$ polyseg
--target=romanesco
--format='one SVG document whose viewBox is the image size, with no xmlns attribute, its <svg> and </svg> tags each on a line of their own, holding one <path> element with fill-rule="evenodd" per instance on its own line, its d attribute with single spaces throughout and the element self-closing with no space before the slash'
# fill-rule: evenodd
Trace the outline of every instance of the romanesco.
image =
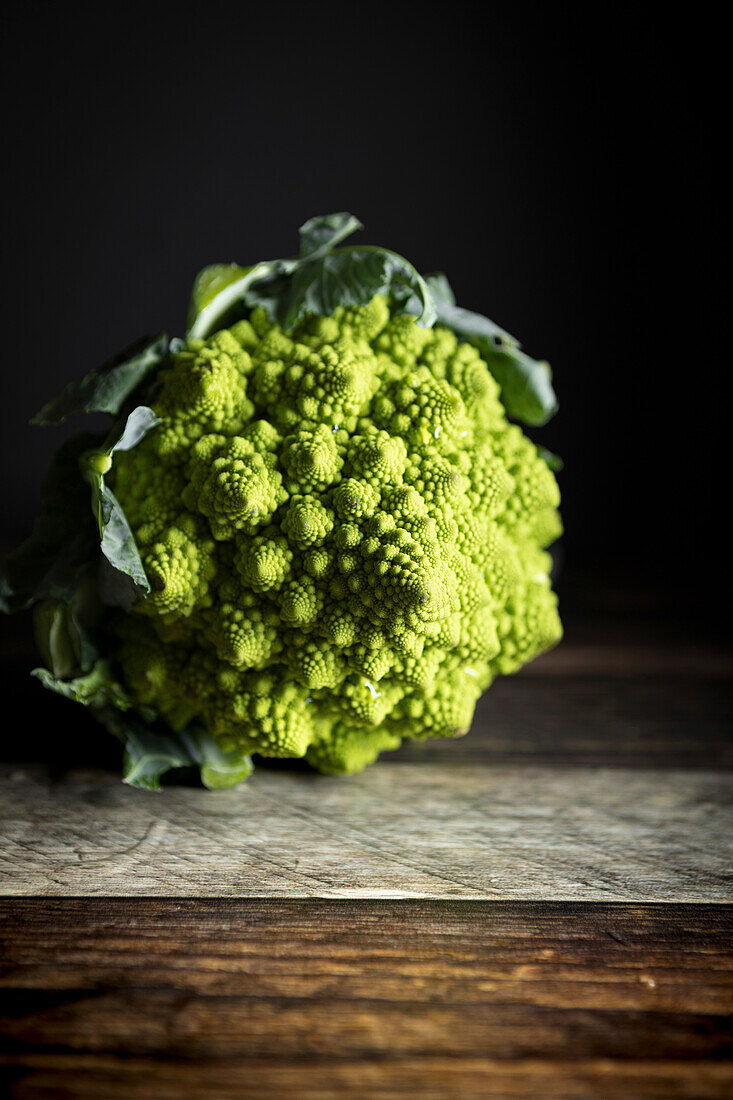
<svg viewBox="0 0 733 1100">
<path fill-rule="evenodd" d="M 237 783 L 251 771 L 250 755 L 305 758 L 324 773 L 355 773 L 405 740 L 460 736 L 469 730 L 477 700 L 497 675 L 512 673 L 562 636 L 546 548 L 561 534 L 558 485 L 546 458 L 508 417 L 543 424 L 557 408 L 548 370 L 488 319 L 457 307 L 444 276 L 421 277 L 408 262 L 388 250 L 335 247 L 360 224 L 347 213 L 312 219 L 302 227 L 300 258 L 204 270 L 196 281 L 186 340 L 147 340 L 66 389 L 37 415 L 36 423 L 56 423 L 78 410 L 120 415 L 109 437 L 84 435 L 61 448 L 46 482 L 42 517 L 29 543 L 0 571 L 0 604 L 6 611 L 36 605 L 40 647 L 50 668 L 37 671 L 44 685 L 95 709 L 101 721 L 125 740 L 127 781 L 154 788 L 163 770 L 195 761 L 207 786 Z"/>
<path fill-rule="evenodd" d="M 246 322 L 189 344 L 175 359 L 152 406 L 160 423 L 138 446 L 116 458 L 111 485 L 132 523 L 152 590 L 122 622 L 120 660 L 124 681 L 133 696 L 164 714 L 172 708 L 202 719 L 224 750 L 254 751 L 269 756 L 304 756 L 327 772 L 356 772 L 403 738 L 452 737 L 468 731 L 477 699 L 498 673 L 508 674 L 559 639 L 561 631 L 544 546 L 559 534 L 557 483 L 532 443 L 505 417 L 497 385 L 477 350 L 443 327 L 419 328 L 414 317 L 391 313 L 386 298 L 376 295 L 365 307 L 337 308 L 329 318 L 310 318 L 288 335 L 258 306 Z"/>
</svg>

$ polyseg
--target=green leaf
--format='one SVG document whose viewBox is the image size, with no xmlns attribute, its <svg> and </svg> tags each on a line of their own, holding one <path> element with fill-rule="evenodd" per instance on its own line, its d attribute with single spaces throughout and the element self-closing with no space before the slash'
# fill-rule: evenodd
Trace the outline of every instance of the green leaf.
<svg viewBox="0 0 733 1100">
<path fill-rule="evenodd" d="M 230 324 L 256 306 L 263 306 L 271 318 L 289 331 L 308 315 L 331 314 L 337 306 L 364 305 L 376 294 L 389 295 L 397 307 L 415 314 L 421 326 L 428 327 L 434 323 L 436 315 L 432 294 L 426 282 L 406 259 L 386 249 L 371 246 L 335 248 L 337 244 L 362 226 L 353 215 L 343 212 L 312 218 L 300 227 L 301 253 L 299 258 L 265 261 L 248 268 L 218 264 L 204 269 L 195 280 L 188 317 L 187 339 L 204 339 L 226 324 Z"/>
<path fill-rule="evenodd" d="M 331 315 L 337 306 L 365 305 L 376 293 L 388 296 L 397 309 L 414 314 L 422 327 L 431 327 L 436 321 L 451 328 L 459 337 L 476 344 L 500 386 L 503 404 L 510 416 L 536 427 L 547 422 L 558 409 L 548 364 L 529 358 L 514 338 L 485 316 L 458 307 L 445 274 L 437 273 L 423 279 L 409 262 L 392 251 L 372 246 L 334 247 L 362 225 L 347 211 L 310 218 L 300 229 L 300 258 L 268 261 L 244 269 L 235 265 L 214 265 L 201 272 L 194 285 L 189 318 L 188 338 L 204 338 L 259 305 L 288 332 L 310 315 Z"/>
<path fill-rule="evenodd" d="M 157 726 L 154 714 L 137 712 L 127 692 L 113 674 L 106 660 L 97 660 L 88 674 L 71 679 L 64 679 L 45 668 L 34 669 L 32 674 L 47 689 L 93 710 L 96 716 L 108 730 L 121 740 L 124 746 L 123 781 L 133 786 L 148 789 L 160 789 L 160 777 L 171 769 L 195 766 L 199 768 L 203 784 L 211 790 L 225 789 L 236 785 L 248 777 L 253 769 L 251 758 L 241 753 L 223 752 L 209 734 L 193 725 L 176 733 Z"/>
<path fill-rule="evenodd" d="M 539 454 L 553 472 L 559 472 L 563 470 L 564 466 L 564 462 L 561 457 L 542 446 L 537 448 Z"/>
<path fill-rule="evenodd" d="M 189 752 L 191 757 L 199 766 L 202 783 L 211 790 L 227 789 L 238 784 L 247 778 L 253 771 L 253 765 L 250 756 L 235 752 L 224 752 L 207 732 L 194 724 L 179 732 L 179 736 Z"/>
<path fill-rule="evenodd" d="M 89 567 L 80 578 L 70 600 L 44 600 L 36 604 L 33 611 L 33 624 L 35 641 L 46 666 L 50 668 L 57 679 L 69 679 L 80 673 L 90 671 L 99 654 L 92 635 L 102 613 L 94 570 Z"/>
<path fill-rule="evenodd" d="M 143 594 L 149 592 L 150 588 L 132 530 L 121 506 L 104 479 L 111 466 L 114 452 L 132 449 L 159 421 L 150 407 L 139 406 L 130 413 L 119 437 L 103 449 L 88 453 L 83 471 L 92 488 L 92 506 L 98 527 L 102 554 L 119 575 L 113 583 L 107 583 L 104 592 L 107 600 L 128 609 Z"/>
<path fill-rule="evenodd" d="M 450 300 L 453 296 L 445 277 L 431 276 L 428 280 L 434 295 L 437 287 L 436 303 L 438 323 L 448 326 L 460 337 L 469 341 L 477 347 L 500 387 L 502 402 L 509 416 L 533 426 L 542 426 L 556 413 L 558 404 L 552 385 L 549 364 L 533 359 L 520 350 L 520 345 L 514 338 L 485 316 L 455 306 Z"/>
<path fill-rule="evenodd" d="M 356 217 L 346 212 L 333 214 L 313 217 L 301 226 L 299 232 L 301 240 L 300 254 L 301 258 L 313 260 L 330 251 L 343 240 L 354 232 L 364 228 Z"/>
<path fill-rule="evenodd" d="M 199 768 L 203 784 L 211 790 L 225 789 L 236 785 L 248 777 L 253 769 L 251 757 L 237 752 L 224 752 L 209 734 L 194 724 L 176 732 L 158 726 L 153 712 L 139 713 L 125 689 L 112 672 L 107 660 L 97 659 L 87 674 L 68 679 L 56 669 L 37 668 L 31 673 L 47 689 L 93 710 L 105 727 L 122 741 L 125 747 L 122 779 L 130 785 L 150 789 L 159 789 L 161 776 L 170 769 L 195 766 Z M 62 621 L 65 609 L 58 607 L 49 610 L 49 625 L 64 631 L 68 623 Z M 64 640 L 61 652 L 62 658 L 67 657 Z"/>
<path fill-rule="evenodd" d="M 532 359 L 517 348 L 507 351 L 492 352 L 490 348 L 479 345 L 491 372 L 500 386 L 502 401 L 509 415 L 531 426 L 543 426 L 557 413 L 558 403 L 552 384 L 552 376 L 548 363 Z"/>
<path fill-rule="evenodd" d="M 155 414 L 147 406 L 140 406 L 131 412 L 123 426 L 114 433 L 111 443 L 99 434 L 82 433 L 64 444 L 54 455 L 41 490 L 41 512 L 31 536 L 0 568 L 0 610 L 10 613 L 24 609 L 39 601 L 50 600 L 71 606 L 83 578 L 98 561 L 100 549 L 114 571 L 114 578 L 106 578 L 105 595 L 108 603 L 128 607 L 149 588 L 134 537 L 120 504 L 105 482 L 104 474 L 110 469 L 114 452 L 134 447 L 158 423 Z M 87 481 L 92 485 L 92 518 L 90 514 Z"/>
<path fill-rule="evenodd" d="M 287 293 L 280 303 L 276 317 L 286 330 L 292 329 L 308 315 L 329 315 L 339 306 L 355 306 L 367 304 L 377 293 L 391 296 L 399 306 L 414 299 L 419 305 L 415 312 L 421 327 L 430 327 L 436 319 L 435 305 L 428 286 L 412 265 L 398 254 L 380 248 L 364 246 L 360 247 L 348 247 L 323 255 L 319 259 L 302 263 L 293 274 Z"/>
<path fill-rule="evenodd" d="M 73 624 L 70 620 L 69 605 L 61 601 L 43 601 L 34 608 L 33 620 L 35 641 L 45 665 L 49 667 L 56 678 L 67 678 L 73 675 L 79 664 L 78 653 L 73 634 Z"/>
<path fill-rule="evenodd" d="M 213 790 L 234 786 L 249 776 L 253 769 L 251 759 L 243 754 L 222 752 L 209 735 L 194 727 L 175 733 L 161 729 L 136 712 L 129 711 L 123 715 L 116 710 L 105 708 L 98 715 L 108 730 L 122 741 L 125 747 L 123 762 L 123 781 L 131 786 L 155 790 L 160 789 L 160 777 L 169 770 L 194 766 L 199 768 L 203 784 Z"/>
<path fill-rule="evenodd" d="M 92 447 L 98 446 L 103 438 L 99 434 L 83 433 L 68 441 L 54 455 L 41 488 L 41 511 L 30 537 L 0 568 L 0 609 L 6 612 L 23 610 L 39 600 L 48 599 L 70 601 L 77 587 L 81 574 L 97 553 L 94 526 L 89 513 L 88 491 L 79 469 L 80 456 Z"/>
<path fill-rule="evenodd" d="M 426 282 L 430 290 L 437 305 L 440 304 L 451 306 L 456 306 L 456 301 L 455 296 L 446 276 L 442 273 L 434 273 L 426 277 Z"/>
<path fill-rule="evenodd" d="M 484 342 L 493 350 L 500 350 L 513 349 L 519 347 L 518 342 L 495 323 L 484 316 L 443 301 L 438 308 L 439 322 L 446 324 L 465 338 Z"/>
<path fill-rule="evenodd" d="M 127 610 L 142 594 L 150 591 L 150 587 L 133 533 L 122 508 L 111 490 L 101 479 L 96 487 L 98 514 L 98 523 L 101 537 L 100 548 L 105 557 L 117 572 L 128 578 L 131 583 L 122 582 L 119 588 L 115 590 L 118 594 L 114 599 Z"/>
<path fill-rule="evenodd" d="M 187 750 L 174 735 L 158 732 L 134 715 L 126 716 L 123 721 L 115 712 L 111 712 L 114 716 L 114 722 L 106 722 L 111 731 L 116 733 L 124 743 L 125 749 L 123 759 L 123 781 L 131 786 L 151 790 L 160 790 L 160 777 L 170 770 L 195 765 Z"/>
<path fill-rule="evenodd" d="M 138 406 L 127 417 L 122 434 L 107 451 L 111 455 L 118 451 L 129 451 L 139 443 L 149 431 L 156 427 L 159 421 L 152 409 L 146 406 Z"/>
<path fill-rule="evenodd" d="M 124 404 L 131 394 L 150 373 L 158 368 L 168 356 L 168 340 L 166 334 L 160 334 L 152 338 L 145 337 L 129 347 L 102 366 L 93 370 L 81 379 L 70 382 L 58 396 L 44 406 L 30 422 L 37 425 L 48 425 L 61 423 L 74 414 L 84 412 L 101 412 L 118 415 Z"/>
<path fill-rule="evenodd" d="M 248 291 L 254 284 L 275 276 L 285 269 L 291 270 L 297 261 L 270 261 L 259 263 L 245 269 L 236 265 L 213 265 L 202 270 L 195 280 L 188 314 L 186 336 L 188 340 L 205 339 L 222 326 L 225 318 L 232 309 L 243 302 Z"/>
<path fill-rule="evenodd" d="M 95 709 L 113 706 L 118 711 L 128 710 L 132 704 L 128 695 L 117 679 L 112 674 L 106 660 L 97 660 L 89 673 L 70 680 L 61 679 L 45 668 L 37 668 L 32 671 L 31 675 L 38 679 L 44 687 L 73 701 Z"/>
</svg>

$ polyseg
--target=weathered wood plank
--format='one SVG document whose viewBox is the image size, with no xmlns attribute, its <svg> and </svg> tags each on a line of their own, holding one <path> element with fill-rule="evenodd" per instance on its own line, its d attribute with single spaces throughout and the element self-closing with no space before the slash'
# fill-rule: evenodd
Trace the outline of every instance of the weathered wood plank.
<svg viewBox="0 0 733 1100">
<path fill-rule="evenodd" d="M 447 760 L 375 767 L 347 780 L 308 773 L 260 769 L 242 789 L 213 794 L 197 789 L 171 788 L 162 795 L 132 790 L 104 772 L 72 772 L 56 781 L 42 768 L 6 768 L 0 778 L 0 891 L 6 894 L 282 897 L 401 897 L 560 900 L 726 901 L 733 898 L 733 777 L 726 772 L 469 764 Z"/>
<path fill-rule="evenodd" d="M 412 1091 L 428 1097 L 485 1096 L 724 1097 L 733 1086 L 733 909 L 723 907 L 407 902 L 274 902 L 226 900 L 19 899 L 0 903 L 0 947 L 4 961 L 0 982 L 0 1062 L 18 1100 L 55 1096 L 123 1097 L 338 1096 L 401 1097 Z"/>
<path fill-rule="evenodd" d="M 549 1059 L 529 1058 L 506 1063 L 485 1057 L 352 1058 L 342 1062 L 322 1060 L 311 1052 L 300 1060 L 246 1058 L 211 1063 L 194 1060 L 183 1062 L 135 1056 L 29 1055 L 7 1061 L 7 1093 L 14 1100 L 182 1100 L 263 1100 L 342 1100 L 346 1097 L 397 1100 L 419 1096 L 423 1100 L 537 1100 L 730 1100 L 733 1078 L 730 1064 L 692 1058 L 683 1061 L 562 1058 Z"/>
<path fill-rule="evenodd" d="M 398 754 L 386 754 L 385 761 L 461 758 L 468 761 L 527 763 L 557 763 L 567 766 L 733 768 L 733 738 L 730 731 L 733 712 L 733 680 L 643 675 L 622 677 L 590 675 L 557 676 L 540 674 L 554 654 L 549 654 L 521 676 L 497 680 L 479 704 L 471 733 L 458 741 L 436 740 L 418 744 L 405 744 Z M 625 659 L 643 662 L 644 656 L 631 651 Z"/>
</svg>

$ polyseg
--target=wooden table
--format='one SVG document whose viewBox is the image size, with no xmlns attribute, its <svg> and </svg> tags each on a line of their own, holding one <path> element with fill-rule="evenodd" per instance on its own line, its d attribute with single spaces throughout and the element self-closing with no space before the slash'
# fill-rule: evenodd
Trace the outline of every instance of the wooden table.
<svg viewBox="0 0 733 1100">
<path fill-rule="evenodd" d="M 730 654 L 706 644 L 612 624 L 592 632 L 572 622 L 565 645 L 511 680 L 497 683 L 482 703 L 473 732 L 464 741 L 410 746 L 357 777 L 339 780 L 285 767 L 261 767 L 242 790 L 215 794 L 178 786 L 158 795 L 127 789 L 104 767 L 90 767 L 91 753 L 104 765 L 114 748 L 68 705 L 23 686 L 23 703 L 41 729 L 74 716 L 76 749 L 49 742 L 40 753 L 14 740 L 0 779 L 0 1035 L 0 1071 L 5 1092 L 16 1098 L 131 1098 L 352 1097 L 732 1097 L 733 972 Z"/>
</svg>

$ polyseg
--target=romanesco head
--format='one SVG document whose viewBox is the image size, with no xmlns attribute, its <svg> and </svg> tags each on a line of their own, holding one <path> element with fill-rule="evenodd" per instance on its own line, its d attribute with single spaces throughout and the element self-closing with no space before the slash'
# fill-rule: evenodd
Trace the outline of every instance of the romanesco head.
<svg viewBox="0 0 733 1100">
<path fill-rule="evenodd" d="M 160 422 L 136 448 L 117 456 L 110 478 L 140 547 L 152 591 L 123 619 L 120 659 L 127 686 L 140 703 L 172 721 L 201 720 L 222 747 L 274 756 L 304 756 L 323 772 L 356 772 L 405 738 L 456 736 L 468 731 L 477 699 L 497 674 L 512 672 L 559 639 L 561 631 L 545 548 L 560 532 L 557 483 L 533 444 L 505 418 L 497 384 L 476 350 L 444 327 L 420 328 L 412 316 L 392 313 L 385 298 L 377 297 L 364 307 L 337 308 L 330 317 L 310 318 L 293 332 L 285 333 L 261 310 L 205 341 L 193 341 L 173 359 L 153 408 Z"/>
</svg>

